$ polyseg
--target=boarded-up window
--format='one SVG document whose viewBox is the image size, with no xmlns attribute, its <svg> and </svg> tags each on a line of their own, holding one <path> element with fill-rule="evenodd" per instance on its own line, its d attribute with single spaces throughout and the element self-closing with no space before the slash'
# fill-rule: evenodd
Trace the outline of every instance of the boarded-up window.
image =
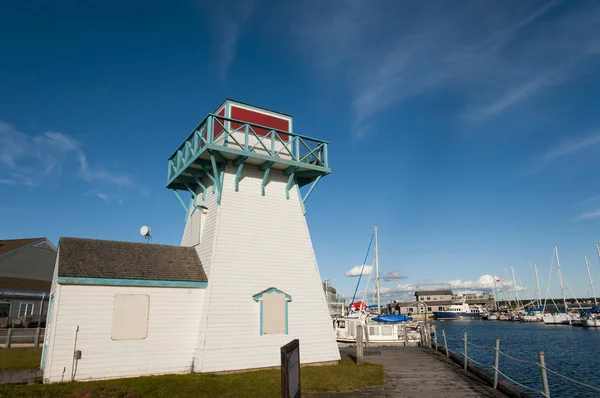
<svg viewBox="0 0 600 398">
<path fill-rule="evenodd" d="M 262 327 L 263 334 L 286 334 L 286 301 L 285 294 L 275 291 L 263 294 L 262 309 L 263 312 Z"/>
<path fill-rule="evenodd" d="M 149 307 L 149 296 L 138 294 L 116 294 L 114 300 L 113 321 L 112 325 L 111 338 L 114 340 L 139 340 L 147 338 Z"/>
</svg>

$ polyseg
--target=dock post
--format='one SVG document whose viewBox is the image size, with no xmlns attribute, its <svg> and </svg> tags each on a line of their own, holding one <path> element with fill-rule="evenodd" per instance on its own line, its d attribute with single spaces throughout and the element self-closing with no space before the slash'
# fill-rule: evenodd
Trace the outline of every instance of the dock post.
<svg viewBox="0 0 600 398">
<path fill-rule="evenodd" d="M 402 328 L 403 326 L 403 334 L 404 338 L 405 346 L 408 346 L 409 343 L 408 334 L 406 323 L 403 323 Z"/>
<path fill-rule="evenodd" d="M 446 336 L 445 331 L 446 330 L 442 329 L 442 333 L 444 344 L 445 349 L 446 357 L 449 358 L 449 353 L 448 349 Z"/>
<path fill-rule="evenodd" d="M 41 330 L 39 326 L 36 329 L 35 335 L 34 338 L 34 347 L 37 348 L 39 347 L 39 342 L 40 334 Z"/>
<path fill-rule="evenodd" d="M 13 328 L 9 328 L 7 331 L 6 341 L 5 346 L 5 348 L 10 348 L 11 346 L 11 342 L 12 332 Z"/>
<path fill-rule="evenodd" d="M 500 339 L 496 339 L 495 348 L 495 352 L 494 373 L 494 378 L 493 389 L 497 389 L 499 373 L 499 363 L 500 343 Z"/>
<path fill-rule="evenodd" d="M 465 331 L 464 336 L 464 370 L 467 370 L 468 361 L 467 348 L 467 334 Z"/>
<path fill-rule="evenodd" d="M 437 329 L 435 325 L 432 325 L 432 329 L 434 336 L 435 349 L 437 352 L 439 347 L 438 344 Z"/>
<path fill-rule="evenodd" d="M 540 366 L 543 388 L 543 393 L 544 397 L 549 398 L 550 398 L 550 395 L 548 382 L 546 369 L 545 362 L 544 352 L 540 351 L 538 354 L 539 362 L 538 366 Z"/>
<path fill-rule="evenodd" d="M 357 365 L 362 365 L 363 363 L 363 354 L 364 356 L 363 349 L 363 327 L 362 325 L 358 325 L 356 330 L 357 334 L 356 347 L 357 361 Z"/>
</svg>

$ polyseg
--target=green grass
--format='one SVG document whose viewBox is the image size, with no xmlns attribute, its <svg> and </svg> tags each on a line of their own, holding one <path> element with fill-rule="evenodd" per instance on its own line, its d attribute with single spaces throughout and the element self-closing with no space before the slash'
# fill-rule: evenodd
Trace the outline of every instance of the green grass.
<svg viewBox="0 0 600 398">
<path fill-rule="evenodd" d="M 18 386 L 0 385 L 0 398 L 17 397 L 31 397 L 112 398 L 167 397 L 171 398 L 182 397 L 243 397 L 252 398 L 281 397 L 280 370 L 274 369 L 221 375 L 207 374 L 194 374 L 131 378 L 125 379 L 89 382 L 62 383 L 46 385 Z M 314 391 L 349 391 L 372 385 L 384 384 L 384 372 L 382 366 L 369 364 L 358 367 L 350 358 L 343 358 L 339 365 L 321 366 L 306 366 L 301 368 L 301 380 L 303 392 Z"/>
<path fill-rule="evenodd" d="M 11 348 L 9 349 L 0 349 L 0 371 L 9 370 L 32 369 L 39 368 L 41 359 L 42 349 L 40 348 Z"/>
</svg>

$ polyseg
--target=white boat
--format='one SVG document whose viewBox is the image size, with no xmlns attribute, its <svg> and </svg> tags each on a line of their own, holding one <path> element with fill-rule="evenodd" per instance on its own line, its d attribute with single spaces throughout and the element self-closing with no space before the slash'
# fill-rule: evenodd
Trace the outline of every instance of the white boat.
<svg viewBox="0 0 600 398">
<path fill-rule="evenodd" d="M 341 343 L 356 343 L 357 335 L 357 326 L 362 324 L 364 332 L 369 335 L 363 337 L 363 341 L 367 341 L 371 344 L 393 344 L 416 345 L 421 344 L 421 333 L 422 323 L 410 321 L 409 317 L 405 317 L 400 315 L 384 315 L 380 317 L 376 315 L 360 313 L 346 317 L 337 317 L 333 318 L 333 324 L 336 340 Z M 399 319 L 405 319 L 403 322 Z"/>
<path fill-rule="evenodd" d="M 543 313 L 540 311 L 531 311 L 526 314 L 521 316 L 521 321 L 526 322 L 542 322 L 544 318 Z"/>
<path fill-rule="evenodd" d="M 587 327 L 600 327 L 600 315 L 596 312 L 587 311 L 583 313 L 581 318 L 582 326 Z M 594 306 L 592 311 L 598 311 L 598 304 L 595 290 L 594 281 L 591 274 L 588 260 L 586 255 L 584 257 L 585 261 L 594 301 Z M 600 245 L 596 245 L 599 258 L 600 258 Z"/>
<path fill-rule="evenodd" d="M 490 320 L 498 320 L 499 318 L 500 317 L 496 314 L 492 314 L 488 315 L 487 319 Z"/>
<path fill-rule="evenodd" d="M 463 304 L 454 304 L 446 307 L 444 311 L 434 311 L 433 313 L 434 319 L 439 320 L 460 320 L 481 319 L 485 312 L 482 306 L 478 305 L 474 305 L 472 306 L 468 304 L 463 300 Z"/>
<path fill-rule="evenodd" d="M 544 314 L 543 317 L 543 322 L 546 324 L 572 324 L 576 319 L 576 318 L 574 314 L 566 313 L 555 313 L 551 314 Z"/>
</svg>

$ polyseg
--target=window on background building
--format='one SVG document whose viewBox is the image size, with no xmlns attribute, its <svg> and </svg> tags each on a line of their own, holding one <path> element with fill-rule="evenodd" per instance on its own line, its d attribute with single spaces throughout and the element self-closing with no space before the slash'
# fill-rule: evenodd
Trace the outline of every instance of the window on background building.
<svg viewBox="0 0 600 398">
<path fill-rule="evenodd" d="M 10 312 L 11 304 L 9 303 L 0 303 L 0 318 L 7 317 L 9 316 Z"/>
<path fill-rule="evenodd" d="M 432 311 L 432 307 L 427 307 L 427 311 L 430 312 Z"/>
<path fill-rule="evenodd" d="M 34 304 L 32 303 L 20 303 L 19 313 L 19 317 L 24 317 L 33 315 L 34 308 Z"/>
<path fill-rule="evenodd" d="M 427 297 L 426 300 L 431 300 L 431 297 Z"/>
<path fill-rule="evenodd" d="M 275 288 L 270 288 L 253 296 L 253 300 L 259 302 L 260 308 L 260 334 L 288 334 L 288 303 L 292 297 Z"/>
<path fill-rule="evenodd" d="M 147 337 L 149 313 L 149 296 L 141 294 L 116 294 L 114 297 L 113 318 L 111 334 L 112 340 L 142 340 Z"/>
<path fill-rule="evenodd" d="M 413 312 L 413 308 L 411 307 L 412 308 L 408 308 L 408 312 Z"/>
</svg>

